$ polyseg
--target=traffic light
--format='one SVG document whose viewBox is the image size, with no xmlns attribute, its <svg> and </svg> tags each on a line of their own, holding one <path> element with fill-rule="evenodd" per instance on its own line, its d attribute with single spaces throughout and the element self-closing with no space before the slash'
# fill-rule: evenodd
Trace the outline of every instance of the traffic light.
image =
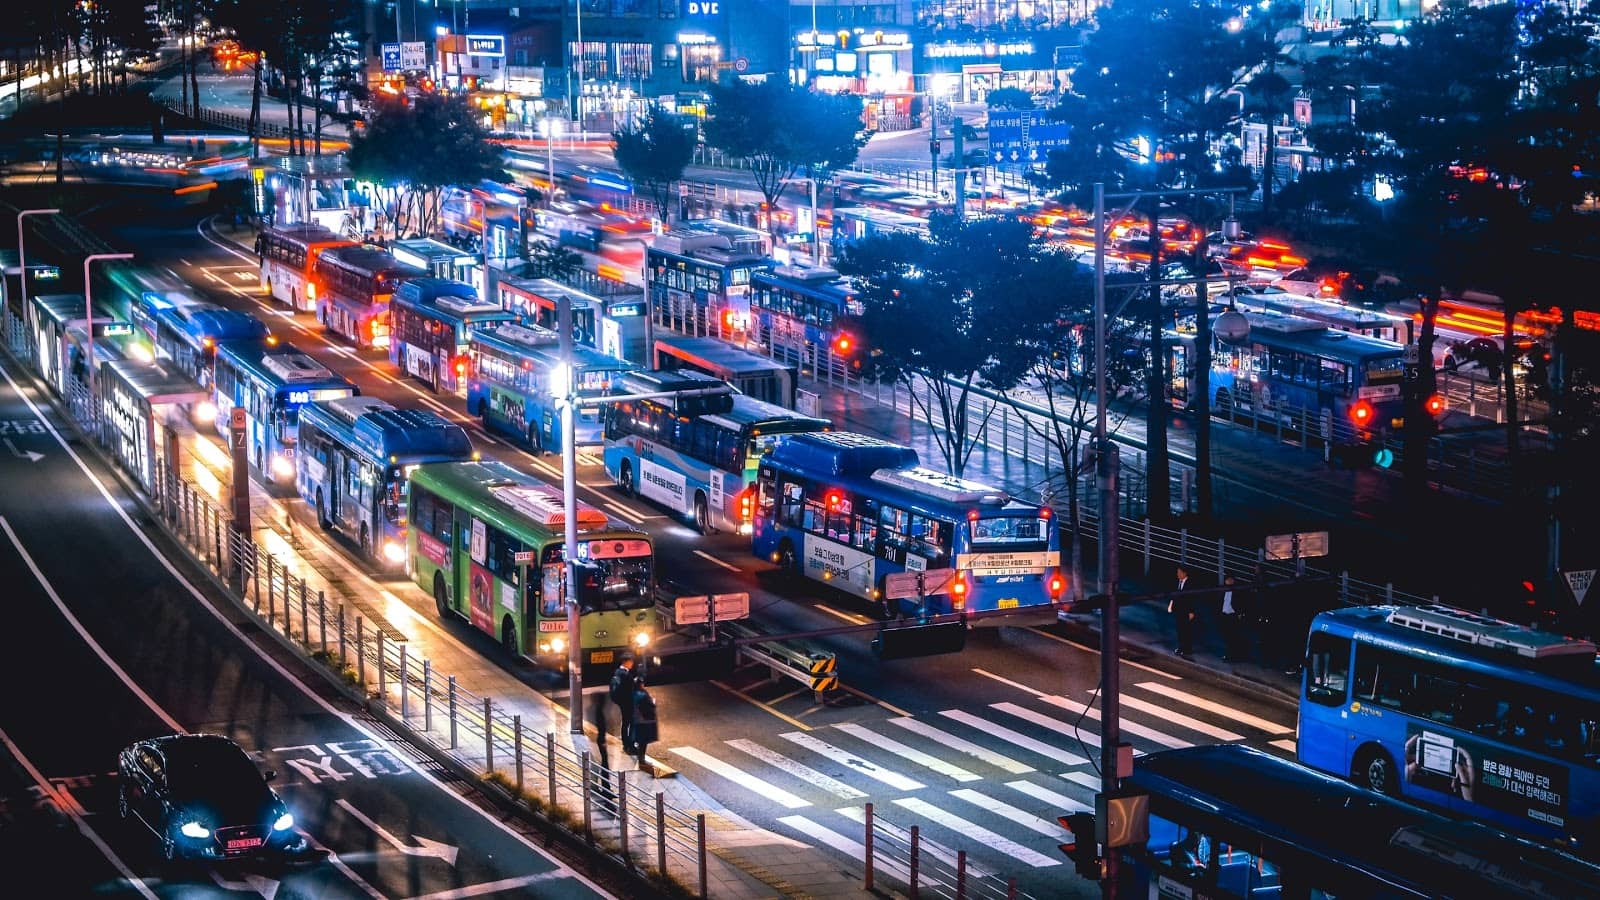
<svg viewBox="0 0 1600 900">
<path fill-rule="evenodd" d="M 1425 408 L 1428 414 L 1435 419 L 1440 419 L 1448 407 L 1445 399 L 1442 394 L 1436 392 L 1427 397 L 1425 401 Z"/>
<path fill-rule="evenodd" d="M 1375 415 L 1375 410 L 1372 404 L 1365 400 L 1359 400 L 1349 408 L 1349 417 L 1358 428 L 1367 428 L 1372 422 Z"/>
<path fill-rule="evenodd" d="M 1089 880 L 1098 881 L 1102 879 L 1102 868 L 1097 846 L 1094 815 L 1087 812 L 1078 812 L 1058 817 L 1058 823 L 1072 834 L 1073 841 L 1058 845 L 1061 852 L 1073 861 L 1077 874 Z"/>
</svg>

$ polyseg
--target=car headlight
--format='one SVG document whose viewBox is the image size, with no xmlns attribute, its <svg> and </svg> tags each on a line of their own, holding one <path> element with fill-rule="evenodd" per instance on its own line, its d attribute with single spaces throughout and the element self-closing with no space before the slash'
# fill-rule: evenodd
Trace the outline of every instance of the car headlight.
<svg viewBox="0 0 1600 900">
<path fill-rule="evenodd" d="M 404 547 L 395 541 L 386 541 L 383 548 L 383 554 L 385 559 L 390 563 L 397 564 L 404 562 L 406 558 L 406 552 Z"/>
<path fill-rule="evenodd" d="M 566 647 L 566 642 L 564 638 L 556 637 L 551 639 L 550 646 L 552 652 L 561 653 L 565 651 Z"/>
<path fill-rule="evenodd" d="M 184 823 L 180 828 L 180 833 L 186 837 L 196 839 L 205 839 L 211 837 L 211 831 L 196 820 Z"/>
<path fill-rule="evenodd" d="M 633 643 L 638 647 L 642 648 L 648 645 L 651 639 L 650 634 L 641 632 L 637 634 L 633 637 Z"/>
<path fill-rule="evenodd" d="M 294 818 L 290 813 L 284 812 L 273 821 L 272 826 L 272 830 L 278 832 L 286 831 L 294 827 Z"/>
</svg>

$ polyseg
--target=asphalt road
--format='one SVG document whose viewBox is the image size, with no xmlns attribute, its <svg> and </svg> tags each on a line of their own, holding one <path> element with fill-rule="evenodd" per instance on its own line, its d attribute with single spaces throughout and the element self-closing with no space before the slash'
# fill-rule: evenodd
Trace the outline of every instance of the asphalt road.
<svg viewBox="0 0 1600 900">
<path fill-rule="evenodd" d="M 8 860 L 6 892 L 12 896 L 220 896 L 393 898 L 479 896 L 601 897 L 609 895 L 454 792 L 435 766 L 410 749 L 387 739 L 299 676 L 294 661 L 229 608 L 208 598 L 187 570 L 170 565 L 136 527 L 138 510 L 94 483 L 112 484 L 107 474 L 80 463 L 8 382 L 0 385 L 0 418 L 17 452 L 0 456 L 0 576 L 6 586 L 8 650 L 0 659 L 6 702 L 0 722 L 1 859 Z M 117 816 L 114 754 L 133 740 L 180 730 L 219 733 L 231 737 L 280 775 L 276 787 L 296 816 L 297 826 L 322 853 L 287 868 L 243 864 L 213 867 L 164 864 L 148 831 Z"/>
</svg>

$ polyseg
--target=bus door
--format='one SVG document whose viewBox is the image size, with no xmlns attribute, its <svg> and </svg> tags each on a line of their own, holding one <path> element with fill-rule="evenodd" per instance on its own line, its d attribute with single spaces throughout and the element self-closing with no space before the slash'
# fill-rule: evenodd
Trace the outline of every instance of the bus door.
<svg viewBox="0 0 1600 900">
<path fill-rule="evenodd" d="M 538 594 L 533 593 L 533 586 L 530 582 L 528 600 L 528 612 L 535 614 L 527 616 L 525 621 L 536 620 L 540 641 L 553 634 L 564 634 L 567 628 L 565 596 L 566 588 L 564 563 L 560 561 L 560 551 L 556 550 L 554 555 L 547 551 L 546 560 L 542 567 Z"/>
</svg>

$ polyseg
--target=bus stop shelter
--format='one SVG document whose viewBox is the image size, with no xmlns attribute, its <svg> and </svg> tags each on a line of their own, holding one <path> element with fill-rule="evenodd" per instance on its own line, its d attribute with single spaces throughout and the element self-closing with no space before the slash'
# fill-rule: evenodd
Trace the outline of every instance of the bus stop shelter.
<svg viewBox="0 0 1600 900">
<path fill-rule="evenodd" d="M 119 465 L 137 480 L 146 491 L 153 490 L 158 443 L 168 431 L 187 422 L 184 406 L 209 400 L 210 394 L 189 379 L 177 369 L 166 364 L 122 359 L 102 363 L 98 386 L 103 410 L 102 423 L 105 441 Z M 157 423 L 163 427 L 158 434 Z"/>
<path fill-rule="evenodd" d="M 57 394 L 66 398 L 69 393 L 69 383 L 72 378 L 86 379 L 81 358 L 87 338 L 85 330 L 87 325 L 85 300 L 82 294 L 48 294 L 29 298 L 34 309 L 35 343 L 37 348 L 39 370 Z M 95 317 L 96 339 L 131 331 L 130 324 L 107 315 L 100 315 Z M 108 356 L 111 347 L 96 345 L 96 356 Z"/>
</svg>

